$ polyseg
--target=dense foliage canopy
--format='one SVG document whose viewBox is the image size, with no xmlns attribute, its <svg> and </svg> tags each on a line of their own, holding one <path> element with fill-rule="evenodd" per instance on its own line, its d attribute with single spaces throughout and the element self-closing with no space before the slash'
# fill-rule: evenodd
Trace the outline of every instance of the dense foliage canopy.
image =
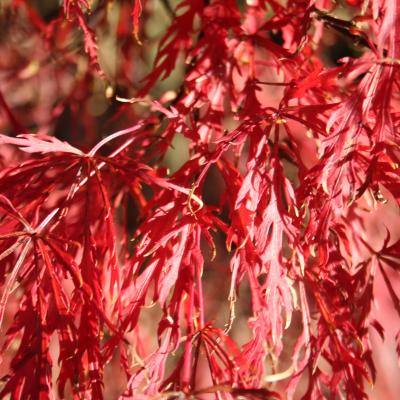
<svg viewBox="0 0 400 400">
<path fill-rule="evenodd" d="M 236 399 L 361 399 L 374 395 L 373 384 L 383 377 L 386 389 L 379 395 L 394 396 L 399 382 L 390 382 L 395 344 L 399 353 L 400 189 L 400 0 L 170 0 L 68 0 L 52 1 L 2 0 L 0 6 L 0 320 L 2 355 L 0 397 L 15 399 Z M 386 348 L 380 343 L 386 333 L 391 350 L 386 360 L 378 356 Z"/>
</svg>

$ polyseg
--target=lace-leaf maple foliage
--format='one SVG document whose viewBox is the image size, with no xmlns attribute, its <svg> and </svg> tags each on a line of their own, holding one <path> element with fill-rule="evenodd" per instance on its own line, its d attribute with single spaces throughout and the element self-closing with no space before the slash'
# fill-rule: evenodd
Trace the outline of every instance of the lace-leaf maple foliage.
<svg viewBox="0 0 400 400">
<path fill-rule="evenodd" d="M 386 296 L 391 299 L 391 325 L 399 328 L 400 306 L 398 275 L 400 268 L 399 204 L 400 200 L 399 131 L 400 1 L 260 0 L 107 1 L 66 0 L 44 7 L 25 0 L 10 0 L 0 10 L 2 36 L 0 69 L 1 147 L 0 198 L 0 320 L 3 333 L 1 398 L 32 399 L 72 398 L 171 399 L 367 398 L 378 375 L 386 372 L 375 367 L 373 331 L 384 337 L 386 321 L 374 305 Z M 167 169 L 172 147 L 184 136 L 188 144 L 188 157 L 173 171 Z M 336 41 L 350 50 L 342 58 L 330 60 L 328 46 Z M 163 21 L 156 34 L 148 27 L 152 18 Z M 114 393 L 110 389 L 117 376 L 120 380 Z"/>
</svg>

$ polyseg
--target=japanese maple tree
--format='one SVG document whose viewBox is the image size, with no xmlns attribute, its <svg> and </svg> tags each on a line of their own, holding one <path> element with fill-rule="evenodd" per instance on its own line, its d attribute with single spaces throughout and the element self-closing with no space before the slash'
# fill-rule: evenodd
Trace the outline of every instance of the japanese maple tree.
<svg viewBox="0 0 400 400">
<path fill-rule="evenodd" d="M 390 378 L 399 373 L 390 354 L 400 351 L 400 0 L 67 0 L 55 1 L 3 0 L 0 5 L 0 286 L 1 368 L 0 399 L 70 399 L 337 399 L 392 398 L 400 387 Z"/>
</svg>

